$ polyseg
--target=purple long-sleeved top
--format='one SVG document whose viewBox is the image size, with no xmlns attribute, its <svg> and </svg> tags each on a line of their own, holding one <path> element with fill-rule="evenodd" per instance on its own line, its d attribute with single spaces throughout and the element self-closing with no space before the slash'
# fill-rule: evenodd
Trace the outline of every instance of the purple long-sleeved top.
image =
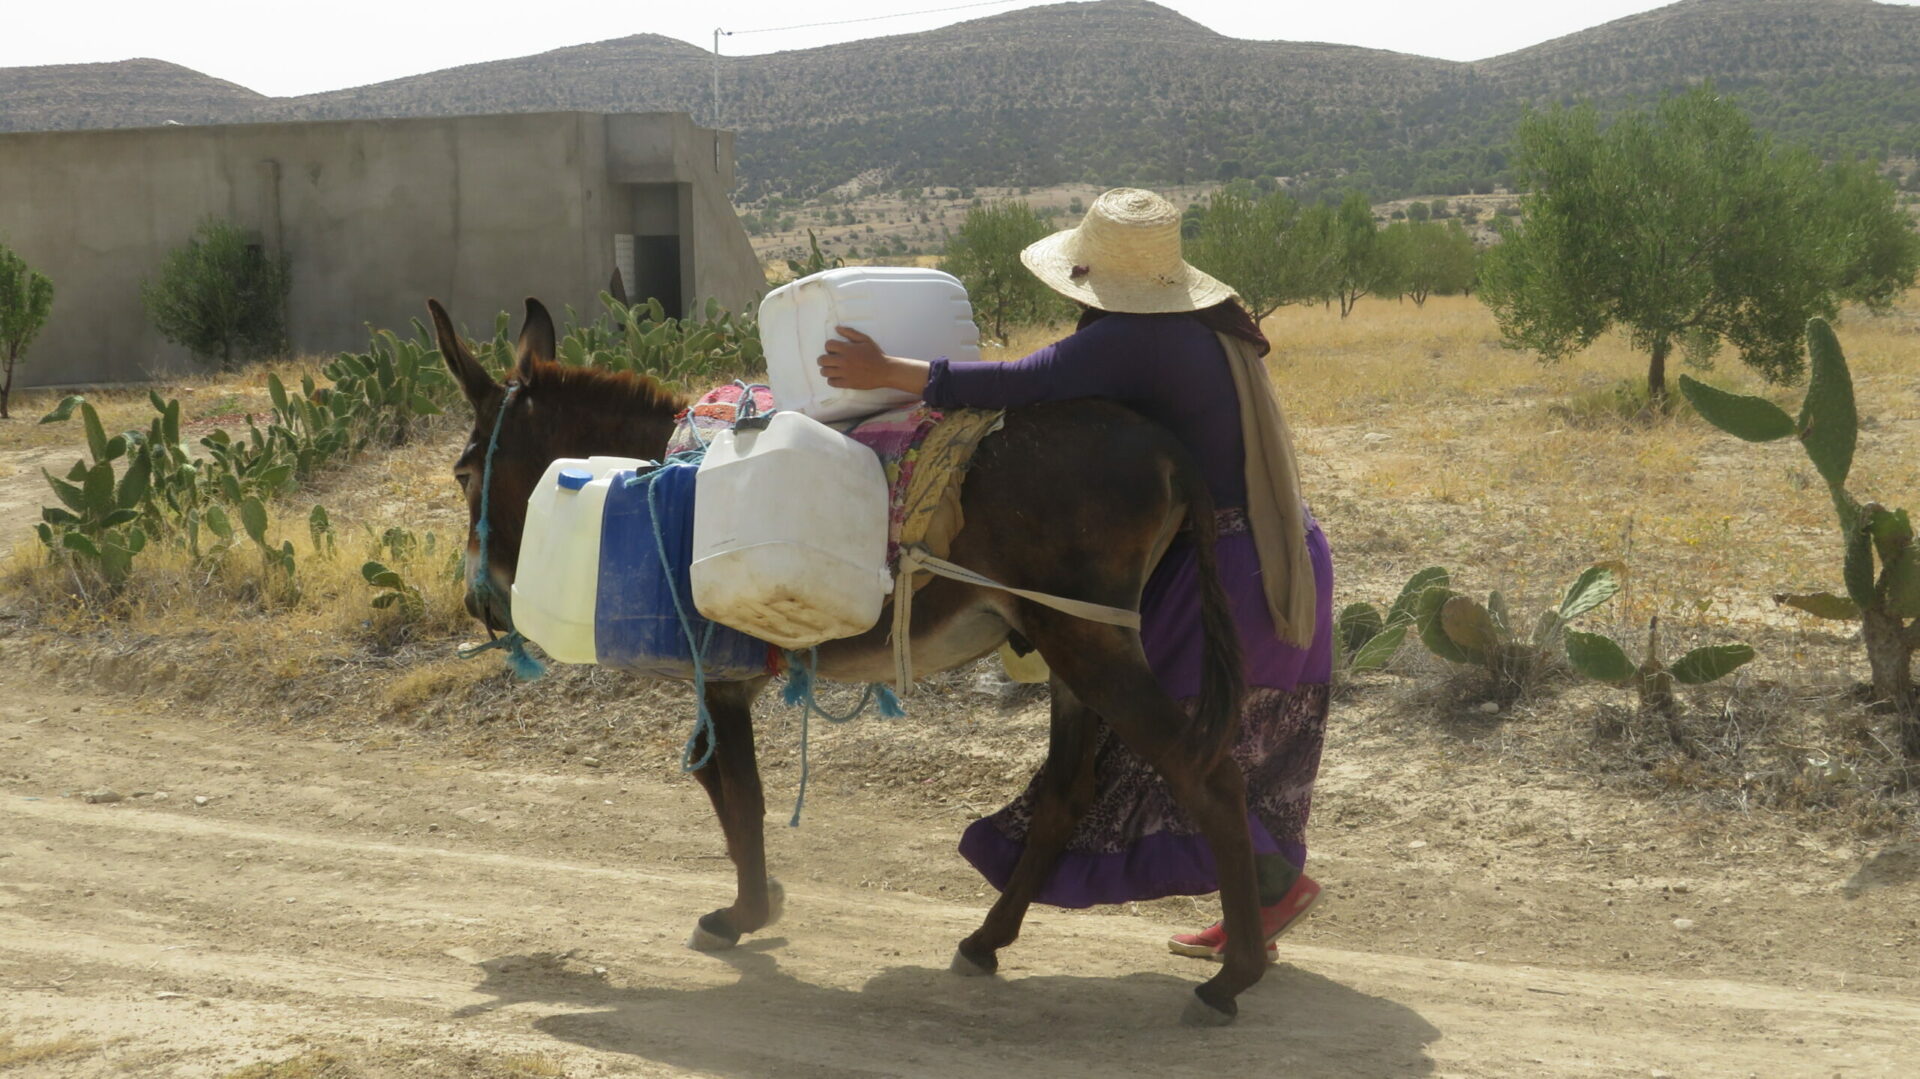
<svg viewBox="0 0 1920 1079">
<path fill-rule="evenodd" d="M 1013 363 L 932 361 L 924 399 L 933 406 L 1000 408 L 1087 397 L 1116 399 L 1169 429 L 1194 455 L 1218 510 L 1246 507 L 1244 450 L 1237 395 L 1225 352 L 1214 333 L 1194 318 L 1109 314 L 1066 338 Z M 1309 514 L 1307 543 L 1317 585 L 1317 632 L 1310 648 L 1293 648 L 1279 639 L 1266 603 L 1257 551 L 1245 526 L 1222 532 L 1216 549 L 1220 573 L 1241 638 L 1248 684 L 1290 690 L 1301 684 L 1326 682 L 1330 677 L 1332 564 L 1326 538 Z M 1142 644 L 1158 681 L 1176 699 L 1198 694 L 1205 644 L 1200 628 L 1198 567 L 1190 547 L 1178 540 L 1149 579 L 1142 598 Z"/>
<path fill-rule="evenodd" d="M 1245 507 L 1244 446 L 1238 420 L 1237 396 L 1225 354 L 1215 334 L 1195 319 L 1110 313 L 1061 341 L 1012 362 L 933 360 L 923 399 L 937 407 L 1003 408 L 1095 396 L 1120 401 L 1173 432 L 1196 458 L 1218 509 Z"/>
</svg>

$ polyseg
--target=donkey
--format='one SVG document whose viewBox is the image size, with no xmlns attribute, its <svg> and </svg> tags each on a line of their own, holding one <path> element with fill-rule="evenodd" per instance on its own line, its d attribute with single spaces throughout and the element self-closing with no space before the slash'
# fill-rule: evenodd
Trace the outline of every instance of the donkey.
<svg viewBox="0 0 1920 1079">
<path fill-rule="evenodd" d="M 1192 717 L 1161 689 L 1148 666 L 1137 630 L 1081 620 L 998 590 L 937 577 L 917 595 L 911 613 L 912 660 L 916 677 L 969 663 L 1016 634 L 1037 649 L 1052 670 L 1050 743 L 1028 841 L 1009 882 L 977 931 L 961 941 L 950 966 L 962 975 L 995 973 L 998 950 L 1016 940 L 1026 910 L 1094 796 L 1094 736 L 1101 720 L 1164 776 L 1178 801 L 1200 825 L 1216 859 L 1229 946 L 1219 973 L 1197 987 L 1182 1016 L 1189 1025 L 1222 1025 L 1237 1015 L 1236 995 L 1259 980 L 1266 967 L 1242 775 L 1229 756 L 1243 687 L 1240 646 L 1213 560 L 1214 508 L 1196 466 L 1172 434 L 1116 403 L 1088 400 L 1016 409 L 978 449 L 962 488 L 963 528 L 952 542 L 950 560 L 1010 586 L 1137 611 L 1146 579 L 1181 528 L 1191 529 L 1202 580 L 1206 663 L 1202 691 Z M 442 356 L 474 409 L 474 429 L 453 469 L 469 505 L 467 610 L 492 630 L 510 629 L 509 596 L 529 495 L 551 460 L 600 454 L 659 459 L 684 402 L 649 377 L 555 363 L 555 326 L 544 306 L 529 298 L 513 369 L 502 386 L 477 362 L 438 301 L 428 301 Z M 755 760 L 751 707 L 768 678 L 706 686 L 713 728 L 692 751 L 711 758 L 695 773 L 717 812 L 738 878 L 735 902 L 700 918 L 690 946 L 719 951 L 774 922 L 782 896 L 765 871 L 764 800 Z M 892 670 L 888 617 L 870 632 L 818 648 L 819 673 L 831 680 L 885 681 Z M 489 455 L 491 484 L 485 566 L 476 540 Z"/>
</svg>

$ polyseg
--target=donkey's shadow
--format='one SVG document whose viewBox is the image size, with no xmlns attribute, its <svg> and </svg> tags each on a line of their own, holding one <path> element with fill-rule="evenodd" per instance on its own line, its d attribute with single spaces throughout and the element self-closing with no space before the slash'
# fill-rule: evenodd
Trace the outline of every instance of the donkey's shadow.
<svg viewBox="0 0 1920 1079">
<path fill-rule="evenodd" d="M 1176 1021 L 1194 982 L 1165 974 L 1139 973 L 1118 977 L 1031 976 L 1011 978 L 960 978 L 940 968 L 897 965 L 854 989 L 823 987 L 794 978 L 770 952 L 786 942 L 770 937 L 712 957 L 739 970 L 739 980 L 725 986 L 695 989 L 618 986 L 555 955 L 506 956 L 480 964 L 487 976 L 476 988 L 494 999 L 456 1012 L 462 1017 L 526 1002 L 578 1009 L 537 1018 L 531 1025 L 558 1040 L 699 1073 L 751 1077 L 783 1075 L 956 1076 L 1007 1079 L 1012 1075 L 1425 1075 L 1433 1070 L 1424 1050 L 1440 1033 L 1410 1008 L 1291 966 L 1273 966 L 1260 984 L 1241 997 L 1240 1020 L 1224 1030 L 1186 1030 Z"/>
</svg>

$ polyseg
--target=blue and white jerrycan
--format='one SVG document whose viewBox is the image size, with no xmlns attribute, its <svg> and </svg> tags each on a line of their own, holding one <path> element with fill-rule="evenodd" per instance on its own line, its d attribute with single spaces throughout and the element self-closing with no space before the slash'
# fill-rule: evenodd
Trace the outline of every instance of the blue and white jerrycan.
<svg viewBox="0 0 1920 1079">
<path fill-rule="evenodd" d="M 691 560 L 696 466 L 681 464 L 658 466 L 629 458 L 597 457 L 552 461 L 530 498 L 512 593 L 514 626 L 558 661 L 614 666 L 667 678 L 692 679 L 697 646 L 708 678 L 739 679 L 769 672 L 772 654 L 767 643 L 709 621 L 694 608 L 688 574 Z"/>
</svg>

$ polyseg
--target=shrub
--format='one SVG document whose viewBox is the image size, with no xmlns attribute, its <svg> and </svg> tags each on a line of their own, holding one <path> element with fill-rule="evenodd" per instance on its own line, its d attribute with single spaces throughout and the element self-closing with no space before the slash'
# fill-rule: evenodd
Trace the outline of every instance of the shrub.
<svg viewBox="0 0 1920 1079">
<path fill-rule="evenodd" d="M 1892 186 L 1866 166 L 1845 162 L 1824 165 L 1805 148 L 1776 148 L 1733 104 L 1702 87 L 1664 99 L 1651 113 L 1628 113 L 1604 128 L 1592 106 L 1534 115 L 1521 124 L 1514 160 L 1519 177 L 1534 190 L 1523 199 L 1524 224 L 1502 227 L 1503 240 L 1487 256 L 1481 287 L 1508 343 L 1554 361 L 1585 348 L 1613 326 L 1648 356 L 1649 397 L 1665 397 L 1667 360 L 1677 348 L 1690 361 L 1709 361 L 1723 341 L 1737 346 L 1743 361 L 1774 382 L 1796 379 L 1804 366 L 1801 333 L 1808 316 L 1833 315 L 1842 299 L 1883 306 L 1913 283 L 1920 260 L 1920 240 L 1909 217 L 1894 205 Z"/>
<path fill-rule="evenodd" d="M 31 269 L 20 257 L 5 246 L 0 244 L 0 419 L 10 418 L 9 404 L 15 368 L 26 347 L 42 328 L 50 312 L 53 296 L 52 284 L 47 277 Z"/>
<path fill-rule="evenodd" d="M 232 223 L 211 218 L 200 226 L 186 244 L 169 252 L 154 279 L 142 283 L 142 299 L 153 322 L 164 338 L 189 350 L 199 362 L 218 361 L 223 370 L 231 370 L 235 361 L 275 355 L 285 350 L 285 302 L 291 287 L 287 259 L 270 257 L 246 231 Z"/>
<path fill-rule="evenodd" d="M 1047 235 L 1050 229 L 1026 202 L 1006 201 L 972 207 L 950 246 L 942 267 L 964 282 L 977 315 L 995 339 L 1005 340 L 1007 325 L 1050 320 L 1065 311 L 1064 301 L 1023 267 L 1019 255 L 1026 246 Z"/>
</svg>

